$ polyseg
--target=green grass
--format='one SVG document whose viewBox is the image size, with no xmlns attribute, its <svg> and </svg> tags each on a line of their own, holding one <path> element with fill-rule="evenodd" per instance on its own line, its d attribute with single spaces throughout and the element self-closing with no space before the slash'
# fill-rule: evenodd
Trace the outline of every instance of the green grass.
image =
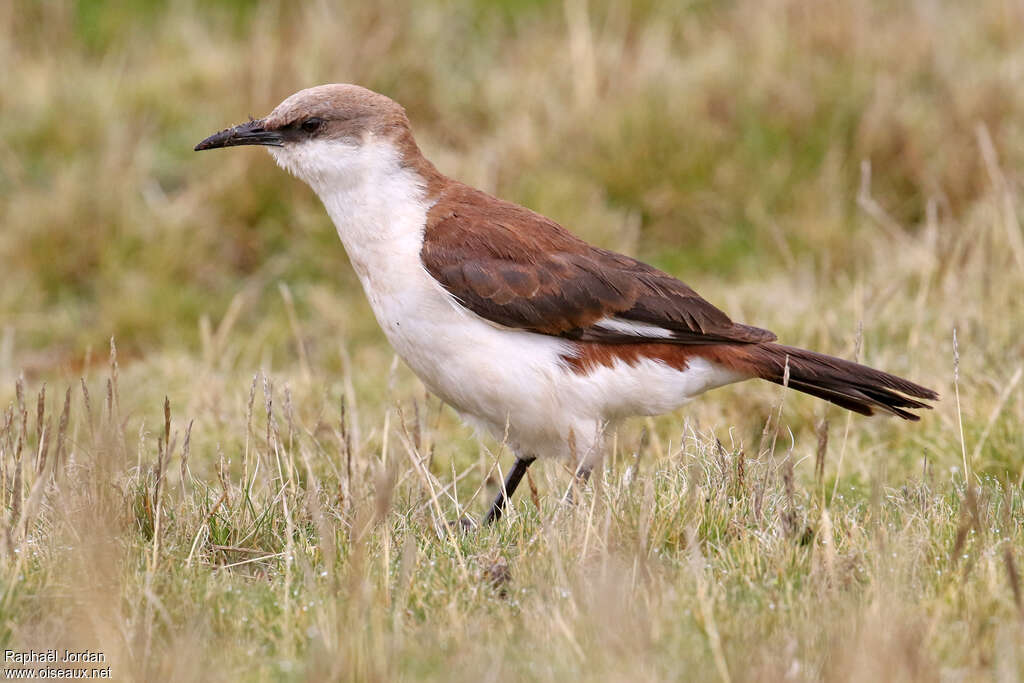
<svg viewBox="0 0 1024 683">
<path fill-rule="evenodd" d="M 820 3 L 803 0 L 715 3 L 536 2 L 321 5 L 168 2 L 10 3 L 0 14 L 0 385 L 0 649 L 91 648 L 105 652 L 116 680 L 528 679 L 681 680 L 1014 680 L 1024 677 L 1022 392 L 1024 92 L 1017 86 L 1024 18 L 1006 3 Z M 746 384 L 715 391 L 676 414 L 624 424 L 602 471 L 566 505 L 560 501 L 572 477 L 560 463 L 540 462 L 501 524 L 462 537 L 440 532 L 439 520 L 481 514 L 511 456 L 500 443 L 481 443 L 396 360 L 374 321 L 329 221 L 313 194 L 255 149 L 194 155 L 191 146 L 211 132 L 264 112 L 299 87 L 331 81 L 359 82 L 404 103 L 424 151 L 444 172 L 547 214 L 596 244 L 637 254 L 682 278 L 737 319 L 775 330 L 783 341 L 862 360 L 937 388 L 944 399 L 917 424 L 855 417 L 774 386 Z"/>
</svg>

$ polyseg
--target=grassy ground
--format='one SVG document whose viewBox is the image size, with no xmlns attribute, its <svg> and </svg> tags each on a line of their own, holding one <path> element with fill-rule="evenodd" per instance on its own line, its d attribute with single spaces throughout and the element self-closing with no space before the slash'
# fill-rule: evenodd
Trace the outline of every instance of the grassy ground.
<svg viewBox="0 0 1024 683">
<path fill-rule="evenodd" d="M 0 647 L 9 649 L 88 648 L 104 652 L 116 680 L 518 679 L 1018 680 L 1024 676 L 1024 492 L 1022 175 L 1024 166 L 1023 9 L 1013 2 L 637 2 L 371 3 L 340 9 L 329 3 L 84 2 L 0 3 L 0 464 Z M 511 455 L 497 442 L 481 444 L 396 361 L 377 328 L 327 218 L 312 193 L 255 149 L 193 155 L 191 145 L 215 130 L 263 113 L 295 89 L 332 80 L 362 83 L 404 102 L 426 154 L 449 174 L 545 212 L 593 242 L 638 255 L 676 273 L 737 319 L 775 330 L 783 341 L 863 360 L 934 387 L 944 398 L 919 424 L 856 417 L 766 384 L 719 389 L 679 414 L 626 424 L 595 483 L 559 504 L 571 477 L 558 463 L 541 463 L 502 524 L 462 537 L 439 531 L 438 520 L 482 511 Z"/>
</svg>

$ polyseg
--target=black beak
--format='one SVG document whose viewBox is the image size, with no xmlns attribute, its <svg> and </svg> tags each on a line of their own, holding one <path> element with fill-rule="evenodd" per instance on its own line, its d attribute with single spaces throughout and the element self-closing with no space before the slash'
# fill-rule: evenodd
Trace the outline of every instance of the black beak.
<svg viewBox="0 0 1024 683">
<path fill-rule="evenodd" d="M 284 137 L 276 130 L 264 130 L 263 125 L 263 120 L 254 120 L 216 133 L 206 138 L 195 146 L 194 151 L 234 146 L 249 145 L 282 146 Z"/>
</svg>

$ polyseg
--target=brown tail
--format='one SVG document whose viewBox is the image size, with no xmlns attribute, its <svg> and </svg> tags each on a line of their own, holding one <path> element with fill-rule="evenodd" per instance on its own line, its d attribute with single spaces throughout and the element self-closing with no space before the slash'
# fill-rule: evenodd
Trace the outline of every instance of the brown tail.
<svg viewBox="0 0 1024 683">
<path fill-rule="evenodd" d="M 919 416 L 904 409 L 931 409 L 930 405 L 914 399 L 938 400 L 939 396 L 934 391 L 894 375 L 838 358 L 798 348 L 772 343 L 763 343 L 739 348 L 743 349 L 746 359 L 756 376 L 781 385 L 786 383 L 785 376 L 787 362 L 789 367 L 788 387 L 821 398 L 847 409 L 865 415 L 872 415 L 876 408 L 916 422 Z"/>
</svg>

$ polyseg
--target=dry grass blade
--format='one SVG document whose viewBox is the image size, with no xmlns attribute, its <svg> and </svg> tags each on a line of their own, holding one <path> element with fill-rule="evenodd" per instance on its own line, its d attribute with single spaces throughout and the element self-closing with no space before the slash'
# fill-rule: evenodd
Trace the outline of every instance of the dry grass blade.
<svg viewBox="0 0 1024 683">
<path fill-rule="evenodd" d="M 823 418 L 819 423 L 817 429 L 818 441 L 815 456 L 815 475 L 816 489 L 823 494 L 825 464 L 828 445 L 828 429 L 829 425 L 828 420 Z"/>
</svg>

